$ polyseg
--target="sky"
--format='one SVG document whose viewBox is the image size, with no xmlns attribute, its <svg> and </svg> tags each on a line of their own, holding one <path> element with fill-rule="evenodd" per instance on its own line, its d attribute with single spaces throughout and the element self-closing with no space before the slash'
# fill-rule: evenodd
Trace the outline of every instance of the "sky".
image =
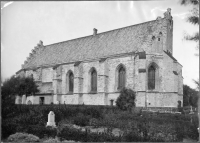
<svg viewBox="0 0 200 143">
<path fill-rule="evenodd" d="M 163 13 L 169 8 L 173 9 L 171 12 L 172 14 L 174 23 L 173 32 L 173 55 L 183 67 L 183 82 L 193 88 L 197 88 L 192 79 L 199 79 L 199 57 L 194 54 L 198 52 L 195 48 L 197 43 L 184 40 L 184 33 L 192 34 L 197 31 L 199 31 L 199 27 L 191 24 L 186 21 L 186 18 L 191 8 L 190 6 L 181 6 L 179 0 L 163 0 L 161 1 L 60 1 L 56 2 L 52 1 L 46 2 L 36 1 L 10 2 L 1 6 L 1 77 L 3 81 L 13 75 L 19 70 L 21 69 L 21 66 L 39 41 L 42 40 L 44 45 L 47 45 L 73 39 L 86 36 L 93 34 L 93 28 L 97 28 L 99 33 L 148 21 L 155 20 L 159 16 L 164 17 Z"/>
</svg>

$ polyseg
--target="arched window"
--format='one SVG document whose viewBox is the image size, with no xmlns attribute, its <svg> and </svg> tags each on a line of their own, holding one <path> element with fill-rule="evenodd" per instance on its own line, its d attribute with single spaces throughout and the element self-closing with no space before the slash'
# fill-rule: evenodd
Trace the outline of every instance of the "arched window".
<svg viewBox="0 0 200 143">
<path fill-rule="evenodd" d="M 95 69 L 92 69 L 91 74 L 91 90 L 92 92 L 96 92 L 97 90 L 97 73 Z"/>
<path fill-rule="evenodd" d="M 123 89 L 121 88 L 125 87 L 125 73 L 126 75 L 125 70 L 123 66 L 121 66 L 118 71 L 118 89 Z"/>
<path fill-rule="evenodd" d="M 74 77 L 72 72 L 70 72 L 69 75 L 69 92 L 73 92 L 74 82 Z"/>
<path fill-rule="evenodd" d="M 155 70 L 154 66 L 150 66 L 148 70 L 148 89 L 152 90 L 155 89 L 155 76 L 156 68 Z"/>
</svg>

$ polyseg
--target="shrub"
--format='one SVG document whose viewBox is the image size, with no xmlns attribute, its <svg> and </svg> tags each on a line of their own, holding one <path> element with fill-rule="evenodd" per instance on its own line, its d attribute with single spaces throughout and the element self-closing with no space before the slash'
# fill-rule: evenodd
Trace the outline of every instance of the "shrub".
<svg viewBox="0 0 200 143">
<path fill-rule="evenodd" d="M 5 139 L 10 135 L 16 133 L 16 130 L 17 124 L 12 123 L 10 120 L 6 120 L 5 122 L 3 119 L 2 123 L 2 127 L 1 125 L 2 129 L 2 133 L 1 136 L 4 140 Z"/>
<path fill-rule="evenodd" d="M 89 130 L 84 131 L 80 131 L 82 130 L 67 127 L 63 127 L 61 131 L 59 132 L 57 136 L 61 138 L 61 140 L 69 140 L 85 142 L 103 142 L 108 141 L 106 142 L 117 141 L 121 141 L 120 138 L 121 137 L 116 137 L 110 134 L 102 133 L 94 133 L 87 131 Z"/>
<path fill-rule="evenodd" d="M 132 89 L 124 88 L 120 91 L 120 94 L 118 98 L 117 99 L 116 104 L 119 109 L 124 110 L 131 110 L 132 107 L 135 107 L 135 102 L 136 94 Z"/>
<path fill-rule="evenodd" d="M 142 113 L 142 109 L 138 107 L 134 107 L 136 108 L 132 108 L 132 113 L 136 115 L 141 115 Z"/>
<path fill-rule="evenodd" d="M 32 134 L 37 136 L 41 138 L 44 138 L 47 134 L 48 136 L 49 137 L 55 138 L 53 137 L 55 137 L 57 133 L 57 129 L 56 128 L 41 126 L 35 125 L 25 126 L 21 126 L 19 125 L 16 130 L 18 131 L 16 132 L 24 132 Z"/>
<path fill-rule="evenodd" d="M 80 113 L 75 117 L 72 119 L 74 120 L 73 123 L 80 126 L 84 126 L 89 125 L 89 122 L 90 116 L 84 116 L 84 114 Z"/>
<path fill-rule="evenodd" d="M 61 143 L 58 139 L 50 138 L 44 141 L 42 142 L 47 143 Z"/>
<path fill-rule="evenodd" d="M 98 119 L 94 118 L 91 118 L 89 121 L 89 125 L 92 126 L 96 127 L 98 124 Z"/>
<path fill-rule="evenodd" d="M 23 133 L 16 133 L 12 135 L 11 134 L 8 138 L 8 141 L 13 142 L 39 142 L 39 137 L 36 136 L 31 134 Z"/>
</svg>

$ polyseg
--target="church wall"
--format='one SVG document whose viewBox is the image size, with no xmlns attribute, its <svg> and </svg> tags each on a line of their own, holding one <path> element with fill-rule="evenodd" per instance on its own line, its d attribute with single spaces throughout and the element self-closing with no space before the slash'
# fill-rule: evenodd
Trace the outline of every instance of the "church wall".
<svg viewBox="0 0 200 143">
<path fill-rule="evenodd" d="M 105 99 L 105 94 L 103 93 L 99 93 L 97 94 L 83 94 L 83 103 L 86 105 L 92 105 L 90 104 L 97 105 L 105 105 L 105 101 L 104 97 Z"/>
<path fill-rule="evenodd" d="M 120 93 L 109 93 L 107 99 L 107 105 L 111 105 L 111 100 L 113 100 L 113 105 L 116 105 L 116 103 L 115 103 Z"/>
<path fill-rule="evenodd" d="M 136 107 L 145 107 L 145 101 L 146 97 L 145 99 L 146 95 L 146 92 L 137 92 L 136 99 Z"/>
<path fill-rule="evenodd" d="M 67 86 L 67 73 L 70 71 L 72 71 L 74 75 L 74 64 L 68 64 L 66 65 L 62 65 L 62 72 L 60 73 L 62 73 L 61 77 L 62 81 L 61 86 L 62 86 L 61 91 L 62 94 L 67 94 L 68 93 Z"/>
<path fill-rule="evenodd" d="M 120 64 L 124 65 L 124 66 L 126 70 L 126 87 L 128 87 L 133 88 L 134 74 L 133 76 L 134 64 L 134 56 L 129 56 L 127 57 L 122 57 L 110 59 L 108 59 L 108 74 L 107 72 L 108 76 L 108 93 L 110 92 L 114 92 L 118 91 L 117 88 L 118 83 L 117 82 L 116 72 L 117 68 Z"/>
<path fill-rule="evenodd" d="M 147 100 L 147 107 L 177 107 L 178 105 L 178 100 L 180 100 L 178 95 L 175 93 L 162 93 L 148 92 L 147 94 L 146 92 Z"/>
<path fill-rule="evenodd" d="M 52 82 L 53 80 L 53 70 L 51 66 L 50 68 L 46 68 L 42 69 L 42 82 Z"/>
<path fill-rule="evenodd" d="M 172 107 L 176 107 L 178 98 L 182 101 L 175 93 L 174 95 L 167 93 L 170 92 L 175 92 L 174 83 L 174 75 L 173 71 L 175 67 L 171 58 L 164 54 L 164 58 L 160 55 L 155 56 L 151 55 L 147 55 L 145 59 L 139 59 L 138 56 L 134 62 L 134 55 L 130 55 L 125 57 L 121 57 L 107 58 L 105 61 L 101 62 L 98 61 L 86 62 L 81 63 L 75 72 L 74 62 L 73 64 L 62 65 L 61 83 L 59 85 L 63 88 L 60 94 L 61 98 L 58 100 L 63 104 L 65 101 L 65 104 L 83 104 L 106 105 L 110 105 L 112 99 L 114 106 L 119 93 L 117 90 L 116 70 L 119 65 L 123 64 L 126 69 L 126 86 L 131 88 L 136 91 L 140 91 L 137 96 L 136 107 L 145 106 L 145 97 L 149 98 L 148 99 L 147 105 L 153 107 L 153 106 L 160 107 L 165 107 L 163 106 Z M 168 92 L 162 95 L 157 93 L 145 93 L 147 86 L 147 72 L 149 64 L 153 62 L 156 63 L 159 67 L 158 85 L 157 92 Z M 66 89 L 67 85 L 66 80 L 66 76 L 70 69 L 74 74 L 74 76 L 78 76 L 82 78 L 82 84 L 79 82 L 74 82 L 74 88 L 77 88 L 72 95 L 65 95 L 68 93 Z M 52 84 L 53 74 L 53 67 L 47 69 L 43 69 L 42 75 L 47 74 L 44 78 L 42 78 L 44 82 L 41 87 L 41 91 L 43 92 L 51 90 L 50 86 L 44 86 L 47 84 Z M 101 92 L 96 94 L 88 94 L 90 91 L 90 77 L 89 72 L 92 67 L 96 69 L 98 77 L 97 82 L 97 92 Z M 51 95 L 49 98 L 45 96 L 45 104 L 49 104 L 53 101 Z M 34 104 L 39 104 L 39 96 L 34 96 Z M 179 89 L 181 92 L 181 83 L 182 75 L 180 78 L 178 75 L 179 83 Z M 177 65 L 177 72 L 181 72 L 182 67 Z M 139 69 L 146 69 L 146 72 L 139 73 Z M 27 76 L 35 72 L 31 71 L 31 70 L 27 72 Z M 177 102 L 172 102 L 171 99 L 172 99 Z M 82 72 L 78 71 L 81 70 Z"/>
<path fill-rule="evenodd" d="M 79 104 L 78 100 L 79 102 L 79 95 L 77 94 L 72 94 L 70 95 L 62 95 L 61 100 L 62 105 L 65 101 L 65 104 Z"/>
<path fill-rule="evenodd" d="M 39 104 L 40 102 L 39 103 L 40 99 L 39 101 L 40 97 L 44 97 L 44 104 L 51 104 L 52 100 L 52 95 L 46 95 L 44 96 L 34 96 L 33 101 L 32 99 L 33 102 L 31 103 L 35 104 Z M 27 100 L 27 102 L 28 102 L 28 101 Z"/>
<path fill-rule="evenodd" d="M 91 70 L 90 72 L 91 68 L 95 68 L 95 69 L 97 73 L 97 92 L 98 92 L 100 84 L 99 81 L 100 81 L 99 78 L 100 70 L 99 65 L 99 61 L 94 61 L 92 62 L 84 62 L 83 65 L 83 75 L 82 73 L 83 79 L 83 91 L 81 92 L 86 93 L 87 93 L 91 91 L 90 86 L 91 88 L 90 78 L 91 80 L 90 74 Z"/>
<path fill-rule="evenodd" d="M 25 70 L 22 70 L 16 74 L 17 76 L 24 77 L 26 74 Z"/>
<path fill-rule="evenodd" d="M 182 64 L 181 66 L 178 62 L 177 64 L 177 68 L 178 76 L 178 93 L 179 95 L 183 95 L 183 83 L 182 70 Z"/>
<path fill-rule="evenodd" d="M 146 59 L 139 59 L 137 56 L 135 61 L 134 58 L 135 55 L 131 55 L 123 57 L 116 57 L 108 58 L 102 62 L 98 61 L 83 61 L 79 66 L 74 66 L 74 63 L 60 66 L 61 70 L 60 74 L 61 78 L 59 81 L 54 79 L 57 75 L 57 69 L 49 68 L 38 69 L 34 71 L 32 70 L 26 71 L 27 76 L 33 74 L 34 79 L 38 79 L 36 81 L 43 81 L 40 84 L 40 88 L 42 93 L 48 93 L 53 89 L 55 94 L 59 94 L 60 99 L 56 96 L 55 101 L 59 100 L 61 103 L 72 104 L 83 104 L 106 105 L 110 105 L 112 99 L 115 106 L 116 99 L 119 95 L 119 91 L 117 89 L 117 80 L 116 71 L 117 67 L 121 64 L 125 67 L 126 71 L 126 87 L 132 88 L 133 90 L 138 91 L 137 97 L 136 106 L 145 106 L 145 101 L 147 101 L 147 106 L 156 107 L 171 106 L 175 107 L 178 97 L 181 101 L 182 98 L 176 96 L 178 95 L 172 92 L 178 92 L 181 96 L 182 92 L 182 87 L 183 81 L 181 67 L 179 64 L 174 64 L 172 59 L 167 55 L 163 51 L 163 50 L 172 52 L 172 34 L 171 36 L 171 40 L 169 35 L 172 33 L 172 28 L 170 31 L 170 24 L 169 19 L 160 19 L 153 25 L 149 23 L 147 30 L 151 33 L 150 36 L 144 36 L 144 41 L 142 46 L 138 48 L 145 50 L 147 54 Z M 147 82 L 148 66 L 153 62 L 158 65 L 158 75 L 156 79 L 156 89 L 151 93 L 148 92 Z M 97 94 L 90 94 L 90 76 L 89 72 L 92 67 L 96 69 L 98 77 L 97 80 Z M 66 76 L 70 69 L 74 75 L 74 95 L 68 95 L 67 82 L 67 78 Z M 35 96 L 34 102 L 39 103 L 39 96 Z M 45 97 L 45 100 L 48 104 L 52 98 Z M 173 71 L 177 71 L 178 75 L 174 75 Z M 152 42 L 152 36 L 155 36 L 155 40 Z M 162 56 L 157 54 L 164 54 Z M 138 72 L 142 70 L 144 72 Z M 175 101 L 170 101 L 173 99 Z M 160 41 L 157 39 L 160 38 Z M 134 50 L 134 44 L 133 47 Z"/>
<path fill-rule="evenodd" d="M 164 90 L 164 83 L 163 79 L 164 75 L 163 62 L 163 56 L 161 55 L 156 55 L 158 56 L 152 55 L 147 55 L 146 62 L 146 72 L 145 74 L 146 76 L 144 81 L 146 81 L 145 83 L 146 89 L 145 87 L 145 91 L 147 90 L 148 92 L 148 69 L 152 64 L 155 65 L 156 71 L 155 87 L 155 90 L 153 91 L 159 92 L 163 92 Z"/>
<path fill-rule="evenodd" d="M 163 76 L 164 74 L 163 78 L 164 82 L 163 81 L 164 85 L 164 92 L 175 92 L 174 89 L 174 85 L 175 87 L 174 83 L 174 79 L 173 66 L 173 61 L 168 55 L 164 54 L 162 55 L 164 56 L 163 63 L 164 63 L 163 70 Z"/>
<path fill-rule="evenodd" d="M 25 74 L 26 77 L 30 77 L 33 73 L 33 76 L 35 74 L 33 70 L 27 70 Z"/>
<path fill-rule="evenodd" d="M 28 104 L 28 101 L 31 101 L 32 104 L 34 104 L 34 96 L 27 96 L 26 100 L 26 104 Z"/>
</svg>

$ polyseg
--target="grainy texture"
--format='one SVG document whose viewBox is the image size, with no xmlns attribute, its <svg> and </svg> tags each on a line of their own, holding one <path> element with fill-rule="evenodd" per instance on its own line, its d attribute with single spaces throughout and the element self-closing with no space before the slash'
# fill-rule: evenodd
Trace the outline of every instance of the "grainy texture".
<svg viewBox="0 0 200 143">
<path fill-rule="evenodd" d="M 131 88 L 137 92 L 137 97 L 136 106 L 159 107 L 177 107 L 179 99 L 182 103 L 183 97 L 183 87 L 182 67 L 173 56 L 173 49 L 172 45 L 173 33 L 173 20 L 169 9 L 164 14 L 164 18 L 159 18 L 155 20 L 114 30 L 76 39 L 71 40 L 44 46 L 42 42 L 38 44 L 33 53 L 24 64 L 21 69 L 17 74 L 21 76 L 23 75 L 28 76 L 33 75 L 33 77 L 39 86 L 40 94 L 46 94 L 27 98 L 27 100 L 31 100 L 33 104 L 39 104 L 39 97 L 45 96 L 45 104 L 56 103 L 58 101 L 63 104 L 83 104 L 110 105 L 114 100 L 114 104 L 119 95 L 118 86 L 118 70 L 120 66 L 124 66 L 126 73 L 126 79 L 125 83 L 127 87 Z M 148 90 L 148 69 L 152 64 L 155 68 L 155 90 Z M 94 68 L 97 72 L 97 93 L 91 93 L 91 69 Z M 72 72 L 74 76 L 74 88 L 73 93 L 69 93 L 69 81 L 68 77 L 70 72 Z M 17 103 L 20 101 L 18 98 Z"/>
</svg>

